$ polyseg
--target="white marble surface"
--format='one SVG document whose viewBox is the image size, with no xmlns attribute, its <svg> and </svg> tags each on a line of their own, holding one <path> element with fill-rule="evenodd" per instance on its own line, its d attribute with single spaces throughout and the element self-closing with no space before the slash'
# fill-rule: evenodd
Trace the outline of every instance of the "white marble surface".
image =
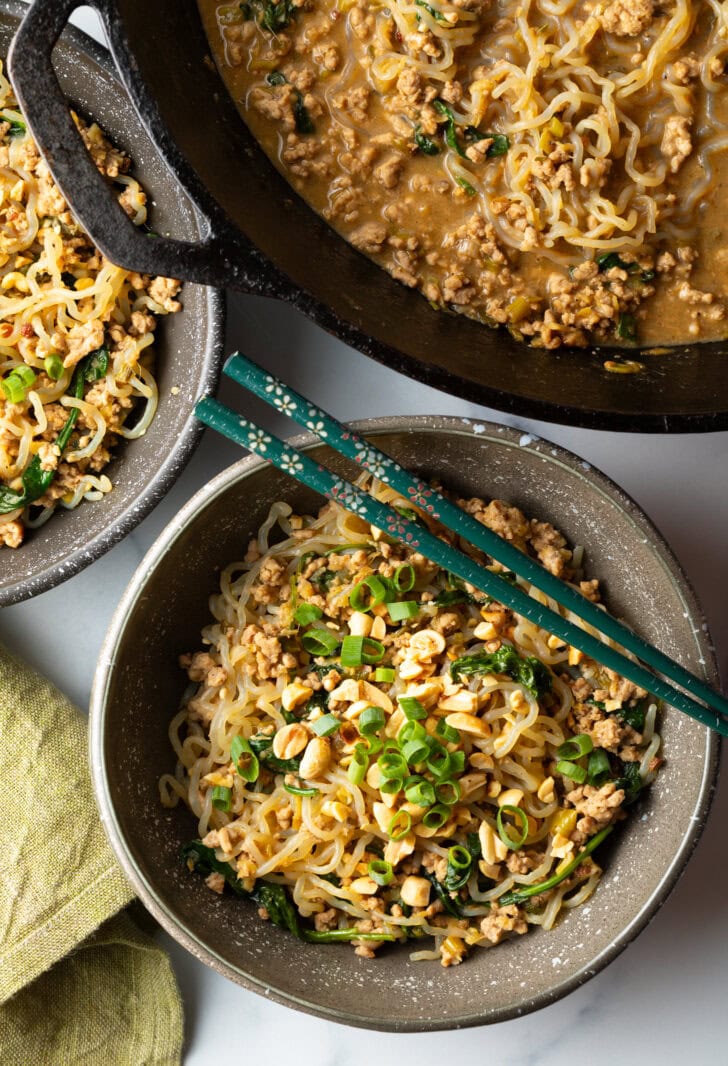
<svg viewBox="0 0 728 1066">
<path fill-rule="evenodd" d="M 348 1029 L 272 1004 L 214 974 L 159 933 L 170 951 L 184 997 L 186 1020 L 186 1066 L 204 1066 L 231 1058 L 276 1062 L 290 1049 L 302 1066 L 369 1066 L 373 1061 L 400 1066 L 438 1066 L 446 1055 L 452 1062 L 498 1062 L 499 1066 L 560 1066 L 571 1059 L 593 1065 L 693 1062 L 697 1064 L 728 1063 L 728 1012 L 725 1007 L 728 879 L 724 827 L 728 814 L 728 785 L 722 781 L 705 836 L 675 892 L 642 936 L 602 974 L 560 1003 L 525 1018 L 482 1029 L 450 1033 L 393 1036 Z M 728 645 L 726 529 L 728 525 L 728 435 L 655 437 L 592 432 L 508 418 L 412 383 L 349 350 L 291 311 L 255 298 L 234 297 L 229 300 L 228 348 L 241 348 L 343 419 L 403 413 L 454 414 L 505 421 L 570 448 L 610 475 L 640 503 L 666 536 L 694 584 L 705 608 L 724 672 Z M 174 513 L 208 479 L 239 456 L 236 448 L 208 434 L 179 482 L 153 514 L 120 545 L 72 581 L 29 602 L 8 608 L 0 615 L 0 640 L 39 668 L 85 709 L 98 650 L 115 604 L 144 552 Z M 253 417 L 281 433 L 287 432 L 282 420 L 251 406 Z M 85 29 L 93 30 L 92 16 L 82 11 L 76 20 Z M 224 389 L 226 402 L 242 404 L 242 397 Z M 73 641 L 68 640 L 69 619 L 73 624 Z"/>
</svg>

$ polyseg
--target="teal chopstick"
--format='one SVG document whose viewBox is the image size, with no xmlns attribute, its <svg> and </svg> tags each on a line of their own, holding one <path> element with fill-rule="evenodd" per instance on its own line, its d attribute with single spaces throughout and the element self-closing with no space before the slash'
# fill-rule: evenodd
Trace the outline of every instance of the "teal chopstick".
<svg viewBox="0 0 728 1066">
<path fill-rule="evenodd" d="M 628 626 L 603 611 L 575 589 L 553 575 L 533 559 L 506 541 L 438 492 L 403 468 L 391 458 L 240 353 L 234 353 L 226 363 L 223 372 L 241 385 L 323 439 L 332 447 L 379 479 L 395 488 L 401 495 L 481 550 L 525 579 L 599 631 L 721 713 L 728 714 L 728 699 L 632 631 Z"/>
<path fill-rule="evenodd" d="M 423 554 L 436 563 L 584 653 L 723 735 L 728 737 L 728 720 L 724 720 L 713 710 L 702 706 L 646 669 L 533 599 L 516 585 L 512 585 L 432 534 L 422 526 L 410 521 L 391 508 L 374 499 L 347 481 L 338 477 L 303 453 L 207 396 L 197 403 L 195 413 L 199 420 L 229 439 L 254 452 L 300 482 L 378 527 L 394 539 Z"/>
</svg>

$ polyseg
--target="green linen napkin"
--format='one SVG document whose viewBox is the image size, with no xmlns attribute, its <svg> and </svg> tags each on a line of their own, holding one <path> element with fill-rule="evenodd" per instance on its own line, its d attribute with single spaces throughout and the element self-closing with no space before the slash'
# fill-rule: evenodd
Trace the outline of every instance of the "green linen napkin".
<svg viewBox="0 0 728 1066">
<path fill-rule="evenodd" d="M 183 1029 L 181 1003 L 169 958 L 123 909 L 134 897 L 118 865 L 104 834 L 93 797 L 88 766 L 86 722 L 76 708 L 48 682 L 0 647 L 0 1063 L 4 1066 L 169 1066 L 180 1063 Z"/>
</svg>

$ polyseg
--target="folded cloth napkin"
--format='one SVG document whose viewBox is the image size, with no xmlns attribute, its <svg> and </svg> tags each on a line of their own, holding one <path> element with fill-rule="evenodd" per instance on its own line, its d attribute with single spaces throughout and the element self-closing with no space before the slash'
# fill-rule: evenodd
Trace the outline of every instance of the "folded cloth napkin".
<svg viewBox="0 0 728 1066">
<path fill-rule="evenodd" d="M 76 708 L 48 682 L 0 647 L 0 1063 L 4 1066 L 169 1066 L 180 1063 L 183 1034 L 181 1002 L 169 959 L 124 908 L 134 895 L 118 866 L 104 834 L 93 797 L 88 766 L 86 722 Z"/>
</svg>

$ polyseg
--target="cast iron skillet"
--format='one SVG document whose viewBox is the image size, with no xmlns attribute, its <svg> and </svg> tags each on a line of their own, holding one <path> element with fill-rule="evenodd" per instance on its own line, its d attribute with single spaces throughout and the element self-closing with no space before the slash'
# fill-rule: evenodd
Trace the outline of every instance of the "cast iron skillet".
<svg viewBox="0 0 728 1066">
<path fill-rule="evenodd" d="M 556 353 L 529 349 L 502 331 L 491 331 L 464 318 L 433 311 L 421 296 L 405 288 L 346 243 L 292 191 L 248 133 L 212 61 L 194 0 L 90 0 L 103 22 L 121 78 L 160 155 L 210 223 L 207 238 L 197 245 L 168 239 L 151 241 L 135 232 L 109 194 L 80 144 L 49 64 L 52 47 L 78 0 L 35 0 L 11 49 L 10 69 L 17 93 L 57 181 L 86 228 L 108 256 L 130 268 L 229 287 L 290 302 L 343 341 L 396 370 L 479 403 L 529 416 L 596 428 L 659 432 L 702 431 L 728 428 L 728 343 L 693 344 L 645 359 L 648 368 L 639 375 L 610 374 L 602 367 L 606 351 L 563 350 Z"/>
</svg>

